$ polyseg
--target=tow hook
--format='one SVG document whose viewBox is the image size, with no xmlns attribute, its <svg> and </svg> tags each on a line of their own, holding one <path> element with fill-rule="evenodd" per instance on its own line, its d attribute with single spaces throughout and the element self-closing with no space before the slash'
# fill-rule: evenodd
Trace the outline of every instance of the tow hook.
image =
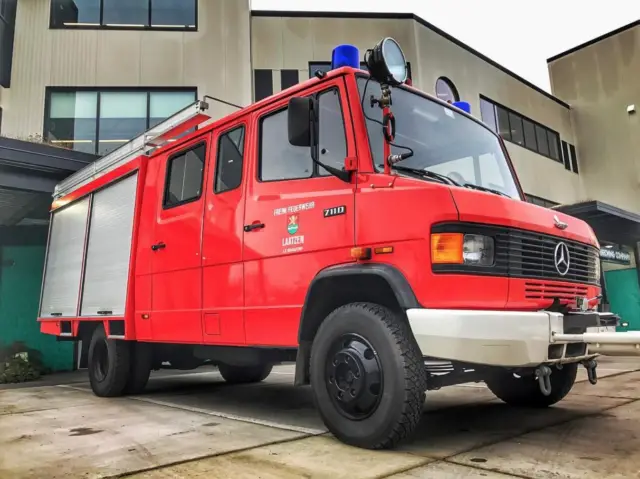
<svg viewBox="0 0 640 479">
<path fill-rule="evenodd" d="M 552 371 L 549 367 L 545 365 L 541 365 L 535 370 L 535 375 L 539 383 L 540 389 L 543 395 L 548 396 L 550 395 L 551 391 L 550 374 L 551 376 Z"/>
<path fill-rule="evenodd" d="M 597 362 L 595 359 L 591 359 L 587 361 L 585 361 L 581 364 L 586 368 L 589 382 L 594 386 L 597 382 L 597 374 L 596 370 L 597 366 Z"/>
</svg>

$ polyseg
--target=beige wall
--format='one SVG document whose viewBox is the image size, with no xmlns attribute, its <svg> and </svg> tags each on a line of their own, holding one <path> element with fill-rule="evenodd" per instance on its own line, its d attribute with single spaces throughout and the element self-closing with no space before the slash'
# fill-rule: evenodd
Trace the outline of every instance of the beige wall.
<svg viewBox="0 0 640 479">
<path fill-rule="evenodd" d="M 250 30 L 249 0 L 198 0 L 198 32 L 153 32 L 147 31 L 65 30 L 49 29 L 49 0 L 31 0 L 18 3 L 11 89 L 2 92 L 2 104 L 4 111 L 2 135 L 25 136 L 42 133 L 45 101 L 45 87 L 50 86 L 148 87 L 159 86 L 182 86 L 197 87 L 199 97 L 208 94 L 244 105 L 251 103 Z M 212 111 L 216 118 L 233 110 L 215 103 Z"/>
<path fill-rule="evenodd" d="M 637 77 L 640 70 L 640 25 L 553 61 L 549 65 L 553 92 L 571 104 L 575 131 L 578 138 L 577 147 L 581 170 L 587 192 L 586 199 L 596 199 L 640 214 L 640 82 Z M 627 107 L 634 103 L 639 112 L 634 115 L 627 115 Z"/>
<path fill-rule="evenodd" d="M 433 94 L 437 77 L 446 76 L 454 82 L 462 99 L 471 103 L 472 113 L 480 118 L 479 94 L 482 94 L 560 133 L 562 140 L 575 143 L 569 110 L 414 20 L 408 19 L 307 18 L 262 17 L 255 16 L 252 20 L 252 57 L 254 69 L 274 69 L 274 92 L 280 91 L 280 69 L 298 69 L 301 80 L 308 79 L 309 61 L 330 61 L 332 49 L 340 43 L 355 44 L 360 50 L 361 55 L 385 36 L 390 36 L 399 41 L 412 68 L 414 86 Z M 560 203 L 572 203 L 584 197 L 581 177 L 566 170 L 562 164 L 510 143 L 508 148 L 525 192 Z"/>
</svg>

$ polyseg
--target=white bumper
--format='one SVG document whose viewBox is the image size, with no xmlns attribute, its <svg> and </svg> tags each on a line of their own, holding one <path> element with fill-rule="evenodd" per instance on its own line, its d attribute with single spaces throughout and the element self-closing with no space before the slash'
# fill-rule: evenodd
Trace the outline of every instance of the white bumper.
<svg viewBox="0 0 640 479">
<path fill-rule="evenodd" d="M 562 313 L 459 310 L 408 309 L 407 314 L 411 328 L 423 355 L 447 360 L 498 366 L 523 367 L 536 366 L 542 363 L 575 362 L 597 354 L 621 356 L 640 356 L 640 332 L 615 332 L 614 328 L 590 328 L 583 334 L 565 334 L 564 319 Z M 576 348 L 571 344 L 587 344 L 587 348 Z"/>
</svg>

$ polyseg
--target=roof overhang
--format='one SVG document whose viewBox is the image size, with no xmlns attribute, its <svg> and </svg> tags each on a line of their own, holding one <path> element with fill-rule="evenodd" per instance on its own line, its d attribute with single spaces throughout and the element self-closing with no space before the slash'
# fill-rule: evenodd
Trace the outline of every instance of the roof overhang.
<svg viewBox="0 0 640 479">
<path fill-rule="evenodd" d="M 636 243 L 640 242 L 640 215 L 599 201 L 589 201 L 567 205 L 561 205 L 554 208 L 562 212 L 580 219 L 588 223 L 593 229 L 599 241 L 635 247 Z"/>
</svg>

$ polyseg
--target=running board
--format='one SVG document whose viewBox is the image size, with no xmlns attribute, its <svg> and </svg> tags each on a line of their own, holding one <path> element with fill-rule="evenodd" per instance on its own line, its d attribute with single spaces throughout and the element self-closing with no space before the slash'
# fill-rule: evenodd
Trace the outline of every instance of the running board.
<svg viewBox="0 0 640 479">
<path fill-rule="evenodd" d="M 631 332 L 588 332 L 581 334 L 554 334 L 552 337 L 554 342 L 585 343 L 588 345 L 589 353 L 596 353 L 608 356 L 640 356 L 640 331 L 633 331 Z"/>
</svg>

